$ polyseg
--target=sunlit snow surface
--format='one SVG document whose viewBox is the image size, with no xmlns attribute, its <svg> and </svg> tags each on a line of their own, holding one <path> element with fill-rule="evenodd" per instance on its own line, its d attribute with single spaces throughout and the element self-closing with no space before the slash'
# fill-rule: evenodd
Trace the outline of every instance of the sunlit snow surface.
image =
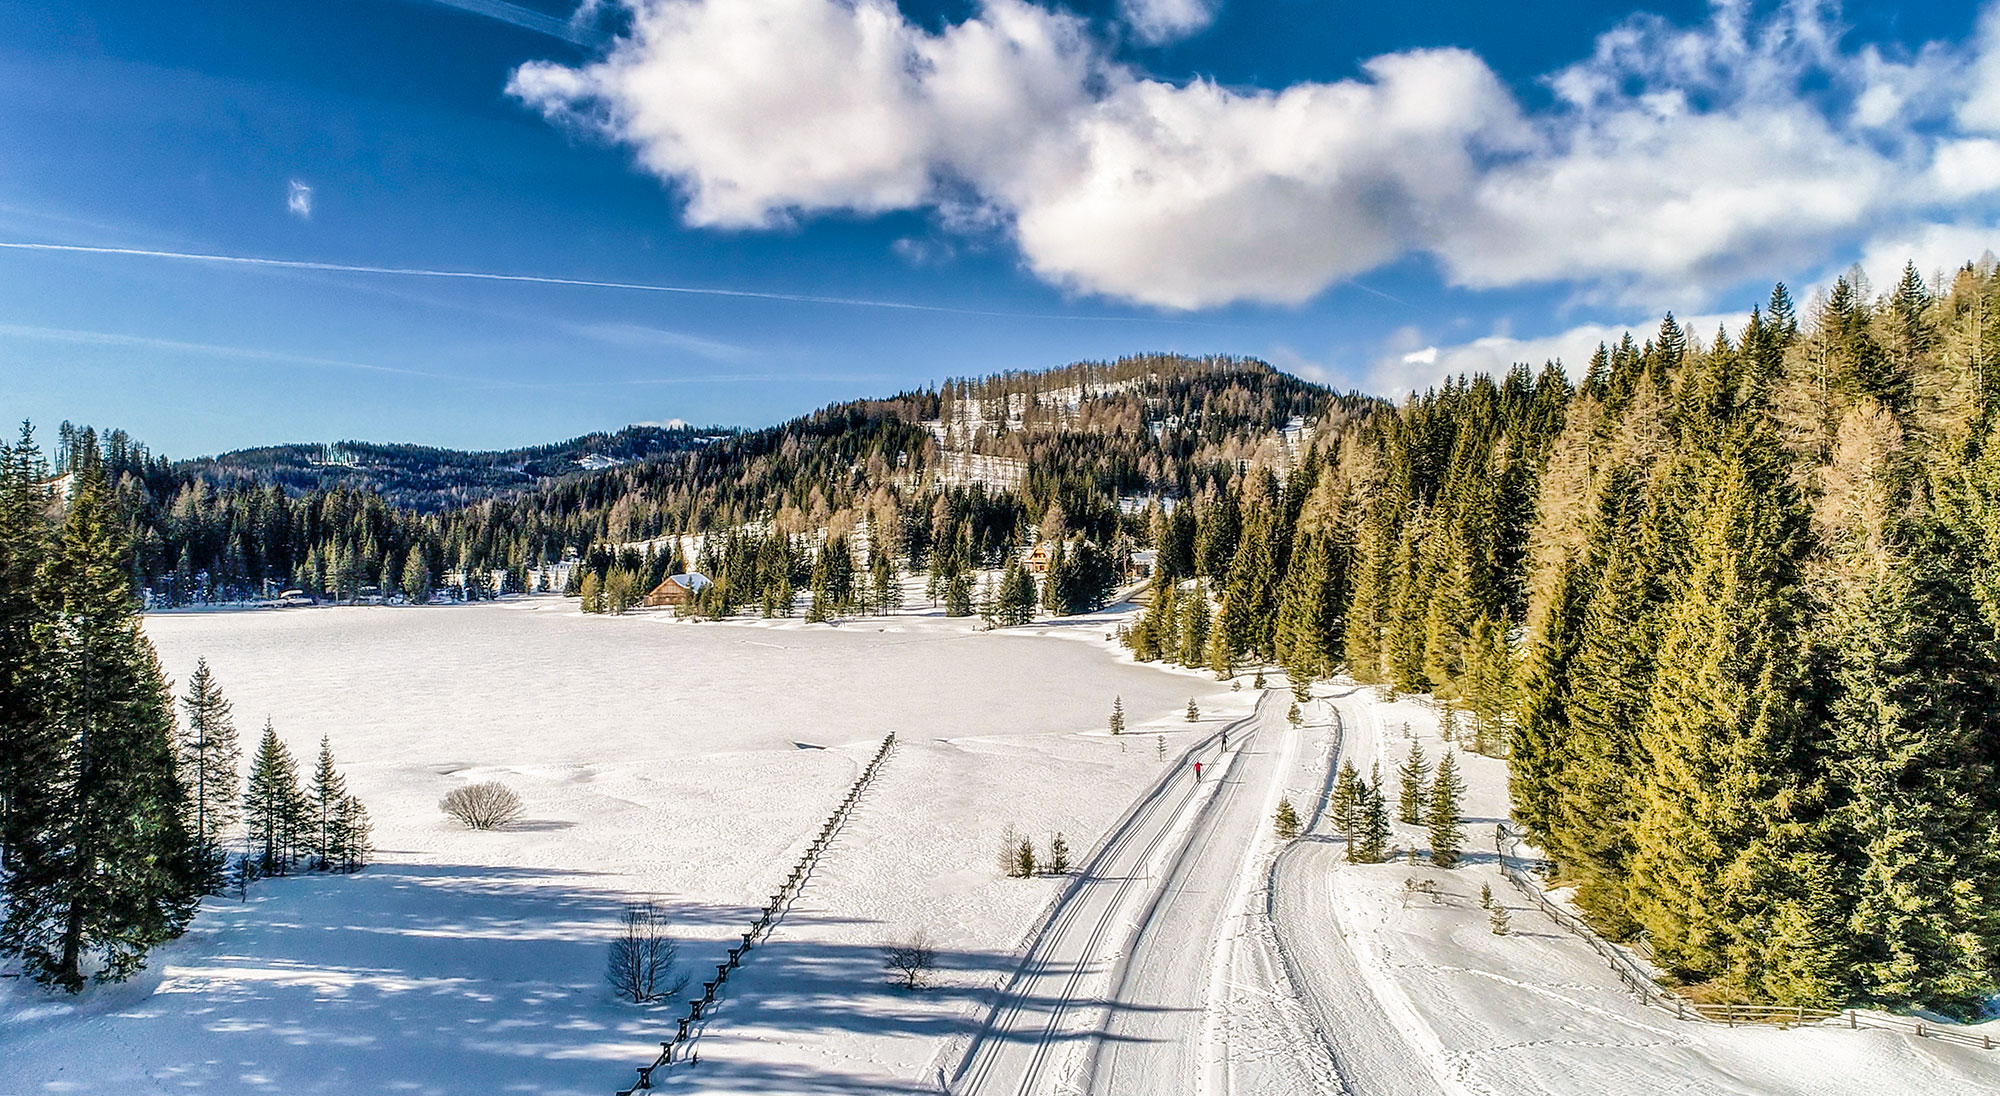
<svg viewBox="0 0 2000 1096">
<path fill-rule="evenodd" d="M 1000 879 L 992 864 L 1002 826 L 1014 822 L 1042 843 L 1060 827 L 1080 853 L 1119 812 L 1193 729 L 1181 715 L 1191 693 L 1218 711 L 1249 700 L 1194 676 L 1135 666 L 1118 654 L 1101 617 L 1031 629 L 1060 636 L 973 633 L 971 622 L 918 614 L 810 625 L 795 621 L 695 625 L 656 615 L 584 617 L 570 599 L 542 598 L 469 606 L 153 614 L 145 626 L 177 681 L 205 656 L 231 701 L 248 754 L 267 715 L 308 772 L 323 733 L 374 817 L 379 863 L 353 878 L 306 877 L 257 883 L 246 904 L 210 900 L 186 939 L 161 949 L 137 982 L 68 1001 L 0 982 L 0 1091 L 606 1092 L 629 1083 L 683 1009 L 640 1010 L 613 1002 L 599 980 L 608 936 L 622 901 L 657 897 L 689 938 L 683 957 L 700 976 L 749 923 L 888 730 L 899 732 L 897 752 L 769 947 L 732 981 L 717 1031 L 755 995 L 759 1037 L 777 1040 L 754 1060 L 710 1052 L 697 1071 L 728 1086 L 867 1091 L 913 1080 L 945 1036 L 975 1021 L 984 992 L 1056 883 Z M 525 798 L 526 818 L 504 833 L 472 833 L 445 821 L 435 804 L 453 786 L 484 779 L 504 780 Z M 879 945 L 914 928 L 929 929 L 948 968 L 938 989 L 914 998 L 887 985 Z M 1122 696 L 1132 733 L 1113 739 L 1102 730 L 1114 695 Z"/>
</svg>

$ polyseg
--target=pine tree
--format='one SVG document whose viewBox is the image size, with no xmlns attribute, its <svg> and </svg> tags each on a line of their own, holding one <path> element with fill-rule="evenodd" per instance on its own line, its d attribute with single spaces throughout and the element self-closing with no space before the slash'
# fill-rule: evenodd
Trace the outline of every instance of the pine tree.
<svg viewBox="0 0 2000 1096">
<path fill-rule="evenodd" d="M 283 875 L 291 868 L 300 839 L 308 833 L 311 810 L 305 794 L 300 788 L 295 761 L 267 719 L 257 753 L 253 759 L 244 806 L 244 817 L 252 849 L 263 875 Z"/>
<path fill-rule="evenodd" d="M 1023 835 L 1018 844 L 1014 854 L 1014 866 L 1013 873 L 1020 878 L 1031 878 L 1037 871 L 1037 859 L 1031 839 Z"/>
<path fill-rule="evenodd" d="M 1460 813 L 1466 785 L 1458 771 L 1455 751 L 1448 748 L 1439 762 L 1432 785 L 1426 817 L 1433 862 L 1442 867 L 1455 867 L 1463 841 Z"/>
<path fill-rule="evenodd" d="M 31 675 L 40 700 L 29 724 L 11 732 L 33 774 L 10 790 L 6 915 L 0 926 L 0 952 L 18 957 L 33 979 L 75 992 L 83 987 L 86 956 L 99 957 L 99 980 L 124 980 L 141 967 L 148 949 L 182 932 L 193 912 L 201 876 L 185 790 L 176 771 L 173 698 L 140 624 L 101 469 L 94 464 L 79 472 L 56 543 L 34 581 L 47 613 L 34 623 L 32 662 L 13 670 Z"/>
<path fill-rule="evenodd" d="M 1124 733 L 1126 726 L 1125 715 L 1122 706 L 1122 696 L 1114 696 L 1114 705 L 1108 721 L 1109 732 L 1114 735 L 1120 735 Z"/>
<path fill-rule="evenodd" d="M 311 788 L 311 852 L 319 870 L 329 870 L 337 861 L 337 828 L 339 811 L 348 796 L 343 778 L 335 768 L 328 737 L 323 735 Z"/>
<path fill-rule="evenodd" d="M 1405 763 L 1399 768 L 1400 788 L 1398 820 L 1407 825 L 1422 825 L 1428 816 L 1428 805 L 1431 793 L 1429 764 L 1420 742 L 1412 742 Z"/>
<path fill-rule="evenodd" d="M 1060 875 L 1067 874 L 1070 870 L 1069 849 L 1064 835 L 1058 831 L 1052 838 L 1050 842 L 1047 868 L 1050 873 Z"/>
<path fill-rule="evenodd" d="M 1185 718 L 1187 722 L 1195 722 L 1199 720 L 1200 716 L 1200 711 L 1194 698 L 1190 698 L 1185 713 Z"/>
<path fill-rule="evenodd" d="M 204 893 L 218 893 L 226 859 L 220 835 L 239 818 L 238 799 L 240 749 L 229 702 L 224 698 L 204 659 L 200 659 L 181 700 L 187 721 L 179 739 L 179 760 L 182 779 L 191 796 L 192 824 L 200 866 L 200 884 Z"/>
</svg>

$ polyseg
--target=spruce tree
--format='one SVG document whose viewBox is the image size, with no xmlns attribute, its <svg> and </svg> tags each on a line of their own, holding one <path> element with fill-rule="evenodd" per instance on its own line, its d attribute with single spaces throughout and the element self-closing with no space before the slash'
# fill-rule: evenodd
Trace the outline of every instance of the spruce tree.
<svg viewBox="0 0 2000 1096">
<path fill-rule="evenodd" d="M 1274 825 L 1276 836 L 1281 840 L 1290 840 L 1298 836 L 1301 828 L 1301 821 L 1289 798 L 1281 798 L 1280 802 L 1274 817 Z"/>
<path fill-rule="evenodd" d="M 11 789 L 5 920 L 0 923 L 0 952 L 19 957 L 31 978 L 75 992 L 83 987 L 85 958 L 97 956 L 99 980 L 123 980 L 140 968 L 148 949 L 182 932 L 193 913 L 200 877 L 187 795 L 176 768 L 173 700 L 152 648 L 143 635 L 101 469 L 95 463 L 78 474 L 55 545 L 34 579 L 46 613 L 34 623 L 32 674 L 39 702 L 30 722 L 12 732 L 33 775 Z"/>
<path fill-rule="evenodd" d="M 1391 837 L 1390 814 L 1385 795 L 1378 780 L 1357 784 L 1358 833 L 1352 844 L 1355 848 L 1354 859 L 1366 863 L 1380 863 L 1386 858 L 1388 843 Z"/>
<path fill-rule="evenodd" d="M 1460 817 L 1465 785 L 1458 769 L 1455 751 L 1447 748 L 1439 762 L 1432 785 L 1426 816 L 1433 862 L 1446 869 L 1455 866 L 1463 843 L 1463 834 Z"/>
<path fill-rule="evenodd" d="M 1962 543 L 1938 522 L 1922 522 L 1905 531 L 1901 558 L 1875 561 L 1831 615 L 1835 693 L 1827 722 L 1832 731 L 1831 763 L 1845 794 L 1829 835 L 1850 861 L 1851 937 L 1843 957 L 1856 991 L 1869 1000 L 1900 1007 L 1921 1006 L 1972 1016 L 1995 994 L 2000 957 L 2000 847 L 1991 812 L 1995 743 L 2000 743 L 2000 674 L 1993 633 L 1979 611 L 1966 579 L 1972 568 Z M 1825 1000 L 1836 987 L 1802 995 Z"/>
<path fill-rule="evenodd" d="M 1334 785 L 1329 797 L 1329 811 L 1346 844 L 1346 857 L 1350 862 L 1355 859 L 1354 843 L 1357 826 L 1357 807 L 1360 798 L 1361 784 L 1357 771 L 1350 760 L 1343 760 L 1337 773 Z"/>
<path fill-rule="evenodd" d="M 262 874 L 284 875 L 292 865 L 299 842 L 309 829 L 311 814 L 308 798 L 299 786 L 296 762 L 267 719 L 257 753 L 253 759 L 244 806 L 244 818 L 252 848 Z"/>
<path fill-rule="evenodd" d="M 1205 665 L 1210 628 L 1210 612 L 1207 600 L 1202 590 L 1198 586 L 1189 594 L 1181 612 L 1178 661 L 1182 666 L 1197 667 Z"/>
<path fill-rule="evenodd" d="M 1804 543 L 1804 513 L 1766 427 L 1727 427 L 1721 436 L 1692 436 L 1677 472 L 1686 485 L 1687 573 L 1663 615 L 1658 666 L 1640 735 L 1646 768 L 1638 775 L 1629 902 L 1634 918 L 1648 930 L 1660 962 L 1684 979 L 1716 981 L 1746 994 L 1770 976 L 1769 961 L 1819 963 L 1814 955 L 1774 956 L 1765 946 L 1788 895 L 1798 893 L 1792 850 L 1826 793 L 1808 755 L 1798 562 Z"/>
<path fill-rule="evenodd" d="M 179 738 L 179 756 L 182 778 L 191 797 L 192 825 L 201 871 L 200 882 L 204 893 L 219 893 L 226 857 L 221 844 L 222 833 L 239 818 L 238 799 L 240 749 L 229 702 L 224 698 L 204 659 L 200 659 L 181 702 L 187 720 Z"/>
<path fill-rule="evenodd" d="M 371 823 L 366 809 L 356 797 L 348 795 L 342 797 L 333 815 L 330 829 L 328 869 L 348 874 L 357 871 L 368 863 L 373 852 Z"/>
<path fill-rule="evenodd" d="M 421 545 L 412 543 L 404 563 L 401 578 L 401 590 L 406 600 L 411 604 L 421 605 L 430 602 L 433 593 L 431 572 Z"/>
<path fill-rule="evenodd" d="M 1116 735 L 1123 734 L 1126 728 L 1125 714 L 1122 705 L 1122 696 L 1114 696 L 1114 704 L 1108 722 L 1108 727 L 1111 734 Z"/>
<path fill-rule="evenodd" d="M 1398 820 L 1407 825 L 1422 825 L 1428 814 L 1428 805 L 1431 793 L 1429 764 L 1420 742 L 1413 742 L 1403 765 L 1399 768 L 1400 788 Z"/>
<path fill-rule="evenodd" d="M 17 832 L 17 826 L 33 827 L 34 819 L 21 816 L 20 809 L 36 795 L 27 785 L 54 764 L 52 750 L 56 737 L 48 732 L 42 713 L 44 695 L 40 683 L 50 664 L 43 646 L 49 635 L 43 627 L 48 611 L 37 570 L 48 556 L 53 531 L 47 518 L 48 494 L 42 485 L 46 472 L 30 426 L 24 424 L 17 444 L 0 444 L 0 868 L 12 861 L 14 847 L 27 837 Z"/>
<path fill-rule="evenodd" d="M 335 768 L 328 737 L 323 735 L 311 788 L 311 852 L 319 870 L 330 870 L 337 861 L 337 829 L 339 811 L 348 796 L 343 778 Z"/>
</svg>

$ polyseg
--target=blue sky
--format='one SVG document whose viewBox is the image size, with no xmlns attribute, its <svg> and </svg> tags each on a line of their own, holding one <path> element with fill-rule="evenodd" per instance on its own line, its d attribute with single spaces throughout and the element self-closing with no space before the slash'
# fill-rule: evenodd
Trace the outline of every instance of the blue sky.
<svg viewBox="0 0 2000 1096">
<path fill-rule="evenodd" d="M 1857 261 L 1880 282 L 1911 258 L 1929 273 L 1978 256 L 2000 233 L 2000 23 L 1972 4 L 1372 4 L 1285 0 L 1101 0 L 1064 7 L 1011 0 L 893 5 L 887 0 L 601 0 L 580 11 L 545 0 L 216 0 L 198 5 L 0 0 L 0 246 L 0 276 L 0 415 L 123 426 L 173 456 L 282 441 L 357 438 L 496 448 L 668 418 L 759 426 L 826 403 L 967 375 L 1156 349 L 1249 354 L 1336 386 L 1391 392 L 1456 371 L 1564 355 L 1670 308 L 1713 329 L 1783 279 L 1808 292 Z"/>
</svg>

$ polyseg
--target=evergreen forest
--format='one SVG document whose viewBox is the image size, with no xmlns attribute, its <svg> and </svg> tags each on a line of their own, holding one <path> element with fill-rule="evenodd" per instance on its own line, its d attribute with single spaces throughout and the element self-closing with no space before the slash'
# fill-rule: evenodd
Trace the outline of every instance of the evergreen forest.
<svg viewBox="0 0 2000 1096">
<path fill-rule="evenodd" d="M 721 434 L 612 467 L 545 476 L 456 507 L 405 506 L 365 483 L 306 484 L 154 458 L 122 434 L 67 427 L 52 473 L 73 478 L 65 523 L 94 522 L 96 572 L 75 597 L 113 601 L 104 559 L 154 604 L 234 599 L 291 587 L 323 599 L 471 597 L 529 589 L 568 560 L 568 591 L 592 610 L 624 611 L 665 575 L 693 568 L 712 579 L 686 612 L 787 614 L 809 593 L 809 618 L 895 608 L 902 575 L 922 573 L 944 611 L 1004 625 L 1103 607 L 1135 551 L 1150 553 L 1151 583 L 1124 638 L 1136 656 L 1232 675 L 1279 665 L 1297 682 L 1336 676 L 1438 698 L 1472 750 L 1509 759 L 1515 814 L 1604 933 L 1645 944 L 1691 994 L 1800 1006 L 1869 1003 L 1973 1014 L 2000 990 L 2000 663 L 2000 369 L 2000 272 L 1988 261 L 1930 280 L 1912 268 L 1882 293 L 1854 272 L 1801 306 L 1779 285 L 1738 330 L 1686 331 L 1672 316 L 1579 362 L 1454 379 L 1396 402 L 1332 392 L 1247 359 L 1152 355 L 976 379 L 831 407 L 769 429 Z M 159 749 L 158 691 L 127 606 L 103 623 L 142 689 L 107 700 L 131 712 L 134 751 Z M 151 920 L 164 932 L 186 911 L 163 898 Z"/>
</svg>

